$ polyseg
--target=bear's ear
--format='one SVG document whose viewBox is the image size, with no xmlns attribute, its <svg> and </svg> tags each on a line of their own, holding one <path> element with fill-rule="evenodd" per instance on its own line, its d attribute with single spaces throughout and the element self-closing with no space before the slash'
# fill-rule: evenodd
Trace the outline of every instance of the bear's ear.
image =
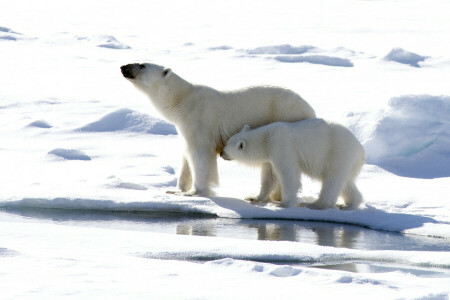
<svg viewBox="0 0 450 300">
<path fill-rule="evenodd" d="M 249 125 L 245 125 L 241 130 L 241 132 L 243 132 L 249 130 L 250 130 L 250 126 Z"/>
<path fill-rule="evenodd" d="M 240 140 L 237 145 L 237 149 L 240 151 L 244 150 L 246 144 L 244 140 Z"/>
<path fill-rule="evenodd" d="M 164 78 L 167 78 L 171 75 L 172 71 L 170 68 L 166 68 L 164 69 L 162 74 Z"/>
</svg>

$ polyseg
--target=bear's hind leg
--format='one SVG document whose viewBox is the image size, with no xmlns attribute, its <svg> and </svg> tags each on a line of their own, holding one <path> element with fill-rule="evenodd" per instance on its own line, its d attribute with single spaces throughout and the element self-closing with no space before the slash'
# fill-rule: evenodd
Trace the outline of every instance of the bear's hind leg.
<svg viewBox="0 0 450 300">
<path fill-rule="evenodd" d="M 325 178 L 322 183 L 322 186 L 318 200 L 306 206 L 309 208 L 314 209 L 320 209 L 335 208 L 338 197 L 344 187 L 345 181 L 339 178 L 339 176 L 332 176 L 332 178 Z"/>
<path fill-rule="evenodd" d="M 281 189 L 280 183 L 279 185 L 278 180 L 275 187 L 270 194 L 270 198 L 271 200 L 281 202 L 282 198 Z"/>
<path fill-rule="evenodd" d="M 181 171 L 179 177 L 177 185 L 177 187 L 180 191 L 185 192 L 191 189 L 192 185 L 192 176 L 188 160 L 187 160 L 186 156 L 183 156 Z"/>
</svg>

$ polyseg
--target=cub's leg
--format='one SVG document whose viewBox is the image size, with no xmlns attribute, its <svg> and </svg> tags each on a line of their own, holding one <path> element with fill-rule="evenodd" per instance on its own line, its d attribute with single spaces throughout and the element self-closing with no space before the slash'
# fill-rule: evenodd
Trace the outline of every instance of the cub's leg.
<svg viewBox="0 0 450 300">
<path fill-rule="evenodd" d="M 345 181 L 346 178 L 339 178 L 339 176 L 330 176 L 325 178 L 322 182 L 322 186 L 318 200 L 311 204 L 307 205 L 308 208 L 315 209 L 320 209 L 335 208 L 338 197 L 344 187 Z"/>
<path fill-rule="evenodd" d="M 300 171 L 298 167 L 291 162 L 287 160 L 281 159 L 274 163 L 273 167 L 281 187 L 281 205 L 284 207 L 289 207 L 293 206 L 297 204 L 297 193 L 301 186 L 300 179 Z M 289 157 L 288 155 L 283 157 Z"/>
</svg>

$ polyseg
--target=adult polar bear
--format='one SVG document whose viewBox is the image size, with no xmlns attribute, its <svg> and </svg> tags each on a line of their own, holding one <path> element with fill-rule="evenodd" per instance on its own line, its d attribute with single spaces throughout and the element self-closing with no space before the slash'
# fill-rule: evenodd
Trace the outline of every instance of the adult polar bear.
<svg viewBox="0 0 450 300">
<path fill-rule="evenodd" d="M 121 70 L 124 77 L 131 81 L 137 88 L 147 94 L 155 107 L 168 121 L 174 123 L 186 142 L 186 151 L 183 156 L 182 165 L 177 187 L 183 195 L 192 195 L 207 196 L 212 194 L 211 183 L 218 183 L 217 162 L 217 154 L 221 152 L 228 139 L 240 130 L 244 125 L 248 124 L 252 127 L 259 127 L 277 121 L 297 121 L 315 117 L 315 112 L 309 104 L 293 91 L 279 87 L 259 86 L 233 91 L 219 91 L 206 86 L 192 84 L 180 77 L 169 69 L 159 65 L 146 63 L 141 64 L 135 63 L 122 66 Z M 262 183 L 269 181 L 274 177 L 271 166 L 268 164 L 262 167 Z M 262 184 L 261 190 L 265 189 Z"/>
</svg>

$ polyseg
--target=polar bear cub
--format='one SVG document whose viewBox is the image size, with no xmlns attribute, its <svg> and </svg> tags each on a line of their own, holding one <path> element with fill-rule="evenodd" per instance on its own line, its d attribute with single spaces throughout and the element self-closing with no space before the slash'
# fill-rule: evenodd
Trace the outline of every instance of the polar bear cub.
<svg viewBox="0 0 450 300">
<path fill-rule="evenodd" d="M 303 173 L 322 182 L 322 187 L 318 200 L 307 207 L 318 209 L 334 208 L 338 198 L 341 194 L 347 209 L 357 209 L 362 202 L 362 196 L 354 182 L 362 167 L 365 159 L 365 153 L 363 147 L 353 134 L 344 126 L 321 119 L 309 119 L 293 123 L 277 122 L 251 130 L 247 124 L 239 133 L 232 136 L 228 141 L 222 154 L 223 159 L 236 160 L 251 165 L 261 166 L 269 162 L 272 167 L 274 174 L 273 179 L 261 183 L 266 186 L 260 190 L 265 191 L 258 196 L 259 201 L 268 201 L 271 193 L 276 194 L 281 193 L 281 205 L 286 206 L 295 205 L 297 201 L 296 194 L 301 187 L 300 178 Z M 280 187 L 282 191 L 277 191 Z"/>
</svg>

